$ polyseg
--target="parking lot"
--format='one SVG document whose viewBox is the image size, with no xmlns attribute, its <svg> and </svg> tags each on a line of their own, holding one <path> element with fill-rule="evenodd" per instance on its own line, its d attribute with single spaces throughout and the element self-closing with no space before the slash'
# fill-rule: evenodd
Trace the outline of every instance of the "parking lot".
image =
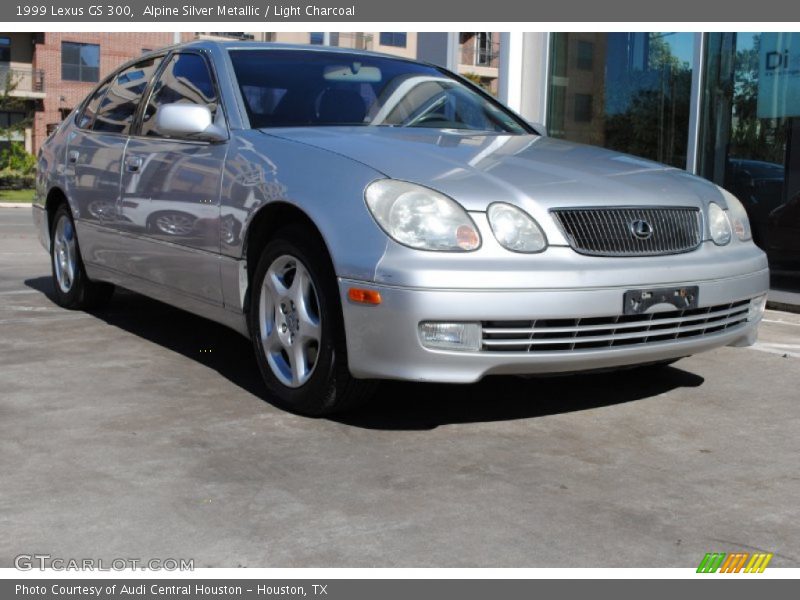
<svg viewBox="0 0 800 600">
<path fill-rule="evenodd" d="M 61 310 L 52 302 L 48 257 L 36 239 L 28 209 L 0 209 L 0 531 L 0 567 L 10 567 L 16 554 L 44 553 L 63 558 L 192 558 L 196 567 L 449 566 L 696 566 L 707 551 L 775 552 L 771 566 L 800 567 L 800 316 L 768 310 L 758 346 L 745 349 L 726 348 L 680 361 L 664 370 L 541 379 L 491 378 L 472 386 L 384 383 L 370 408 L 335 420 L 301 418 L 278 410 L 262 399 L 263 390 L 248 340 L 222 327 L 129 292 L 118 293 L 110 308 L 92 315 Z"/>
</svg>

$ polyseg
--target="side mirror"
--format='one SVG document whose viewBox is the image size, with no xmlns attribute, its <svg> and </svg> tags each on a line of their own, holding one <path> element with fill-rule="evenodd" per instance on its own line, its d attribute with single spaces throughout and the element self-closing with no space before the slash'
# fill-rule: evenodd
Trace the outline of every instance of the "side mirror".
<svg viewBox="0 0 800 600">
<path fill-rule="evenodd" d="M 544 124 L 537 122 L 532 121 L 528 121 L 528 125 L 530 126 L 540 135 L 547 138 L 548 134 L 547 129 Z"/>
<path fill-rule="evenodd" d="M 227 135 L 223 128 L 213 122 L 212 114 L 208 106 L 184 103 L 173 103 L 159 107 L 156 116 L 155 127 L 159 134 L 171 137 L 185 139 L 194 139 L 212 142 L 226 141 Z"/>
</svg>

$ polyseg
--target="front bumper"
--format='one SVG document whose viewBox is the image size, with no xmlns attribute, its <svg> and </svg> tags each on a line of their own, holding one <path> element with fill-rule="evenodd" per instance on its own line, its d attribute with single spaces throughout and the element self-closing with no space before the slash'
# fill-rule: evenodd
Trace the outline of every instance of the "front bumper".
<svg viewBox="0 0 800 600">
<path fill-rule="evenodd" d="M 725 330 L 686 338 L 620 346 L 569 350 L 490 351 L 485 347 L 478 351 L 449 351 L 428 349 L 419 340 L 418 325 L 425 321 L 458 322 L 478 322 L 551 319 L 587 319 L 621 315 L 624 293 L 637 286 L 560 289 L 493 290 L 416 288 L 382 285 L 340 278 L 339 282 L 346 331 L 349 366 L 354 377 L 459 383 L 470 383 L 492 374 L 549 374 L 619 367 L 679 358 L 726 345 L 743 346 L 755 343 L 758 320 L 747 321 Z M 765 294 L 768 289 L 769 275 L 767 268 L 733 277 L 638 286 L 645 289 L 672 286 L 699 286 L 699 307 L 711 307 L 749 300 Z M 346 295 L 351 287 L 367 287 L 380 292 L 382 301 L 377 307 L 351 302 Z"/>
<path fill-rule="evenodd" d="M 50 238 L 49 225 L 46 212 L 43 206 L 36 204 L 32 204 L 32 218 L 34 226 L 37 231 L 38 237 L 41 244 L 49 253 L 50 251 Z"/>
</svg>

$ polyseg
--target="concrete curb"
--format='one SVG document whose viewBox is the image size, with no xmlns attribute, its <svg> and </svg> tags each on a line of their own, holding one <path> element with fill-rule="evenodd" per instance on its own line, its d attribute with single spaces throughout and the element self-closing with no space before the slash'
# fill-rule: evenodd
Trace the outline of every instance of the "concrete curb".
<svg viewBox="0 0 800 600">
<path fill-rule="evenodd" d="M 793 313 L 800 314 L 800 305 L 794 304 L 778 301 L 772 301 L 768 300 L 766 306 L 769 309 Z"/>
<path fill-rule="evenodd" d="M 0 201 L 0 208 L 24 208 L 28 207 L 28 208 L 32 207 L 32 203 L 8 202 L 4 202 Z"/>
<path fill-rule="evenodd" d="M 787 289 L 777 288 L 773 288 L 769 290 L 767 300 L 767 307 L 772 309 L 777 310 L 800 314 L 800 291 L 791 291 Z"/>
</svg>

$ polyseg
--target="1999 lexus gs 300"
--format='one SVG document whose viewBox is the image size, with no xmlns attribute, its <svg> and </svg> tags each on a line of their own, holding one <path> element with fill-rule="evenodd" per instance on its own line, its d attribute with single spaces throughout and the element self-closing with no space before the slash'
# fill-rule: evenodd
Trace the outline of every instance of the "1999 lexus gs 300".
<svg viewBox="0 0 800 600">
<path fill-rule="evenodd" d="M 284 408 L 316 416 L 349 408 L 369 396 L 375 379 L 469 383 L 491 374 L 543 374 L 662 363 L 721 346 L 752 344 L 765 306 L 768 277 L 766 257 L 751 241 L 750 224 L 740 202 L 720 187 L 680 170 L 610 151 L 546 137 L 476 87 L 440 68 L 407 60 L 344 50 L 245 43 L 198 42 L 150 54 L 126 65 L 102 82 L 50 137 L 40 153 L 34 219 L 51 254 L 57 301 L 67 308 L 82 309 L 108 300 L 116 284 L 215 320 L 251 337 L 271 399 Z"/>
</svg>

